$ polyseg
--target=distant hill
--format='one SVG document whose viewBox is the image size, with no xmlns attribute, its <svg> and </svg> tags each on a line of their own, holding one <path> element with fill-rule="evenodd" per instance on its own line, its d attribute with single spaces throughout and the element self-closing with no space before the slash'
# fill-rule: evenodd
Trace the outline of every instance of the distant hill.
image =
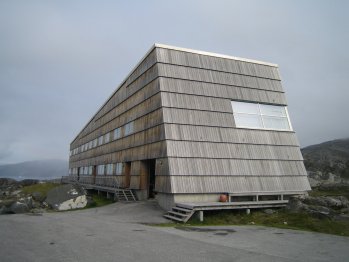
<svg viewBox="0 0 349 262">
<path fill-rule="evenodd" d="M 306 147 L 301 150 L 304 158 L 304 162 L 306 167 L 308 171 L 314 171 L 312 172 L 320 171 L 325 175 L 330 173 L 338 175 L 342 178 L 349 179 L 349 139 L 340 139 L 326 142 L 319 144 Z"/>
<path fill-rule="evenodd" d="M 0 165 L 0 177 L 4 178 L 4 177 L 18 180 L 29 179 L 38 179 L 40 180 L 58 178 L 68 174 L 68 162 L 64 160 L 39 160 L 37 161 L 31 161 L 13 164 Z"/>
</svg>

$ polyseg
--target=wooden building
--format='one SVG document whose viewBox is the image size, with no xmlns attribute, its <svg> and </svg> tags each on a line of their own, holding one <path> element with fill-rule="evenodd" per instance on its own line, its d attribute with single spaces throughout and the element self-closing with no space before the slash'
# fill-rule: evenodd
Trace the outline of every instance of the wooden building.
<svg viewBox="0 0 349 262">
<path fill-rule="evenodd" d="M 290 195 L 306 193 L 310 188 L 299 145 L 288 116 L 286 98 L 282 87 L 277 65 L 258 61 L 163 45 L 155 44 L 148 52 L 76 137 L 70 145 L 70 176 L 89 186 L 112 187 L 131 189 L 139 199 L 155 198 L 164 209 L 169 210 L 175 202 L 216 202 L 221 194 L 227 194 L 230 201 L 272 199 L 286 199 Z"/>
</svg>

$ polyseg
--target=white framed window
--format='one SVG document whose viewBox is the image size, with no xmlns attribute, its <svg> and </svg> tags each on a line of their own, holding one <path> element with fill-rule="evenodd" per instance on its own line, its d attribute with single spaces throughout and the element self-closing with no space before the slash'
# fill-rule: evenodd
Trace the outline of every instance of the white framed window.
<svg viewBox="0 0 349 262">
<path fill-rule="evenodd" d="M 91 141 L 88 143 L 89 147 L 88 145 L 89 149 L 91 149 L 93 148 L 93 141 Z"/>
<path fill-rule="evenodd" d="M 234 118 L 236 127 L 240 128 L 263 129 L 272 130 L 291 131 L 292 129 L 287 110 L 288 109 L 284 106 L 268 105 L 264 104 L 233 101 L 231 103 L 232 105 Z"/>
<path fill-rule="evenodd" d="M 88 147 L 88 143 L 86 143 L 85 146 L 85 150 L 86 152 L 89 148 Z"/>
<path fill-rule="evenodd" d="M 110 133 L 106 133 L 104 136 L 104 140 L 106 144 L 107 143 L 110 141 Z"/>
<path fill-rule="evenodd" d="M 103 144 L 103 135 L 99 137 L 98 140 L 98 144 L 99 146 Z"/>
<path fill-rule="evenodd" d="M 113 169 L 114 165 L 112 164 L 107 164 L 106 167 L 106 175 L 113 175 Z"/>
<path fill-rule="evenodd" d="M 130 134 L 134 132 L 134 121 L 130 122 L 125 125 L 125 136 Z"/>
<path fill-rule="evenodd" d="M 98 139 L 97 138 L 93 140 L 93 147 L 92 145 L 93 148 L 97 147 L 98 143 Z"/>
<path fill-rule="evenodd" d="M 115 140 L 121 138 L 121 128 L 116 128 L 113 133 L 113 139 Z"/>
<path fill-rule="evenodd" d="M 98 165 L 97 168 L 97 174 L 100 175 L 104 175 L 105 171 L 105 165 Z"/>
<path fill-rule="evenodd" d="M 115 167 L 116 171 L 116 175 L 121 175 L 122 174 L 123 164 L 121 163 L 116 163 L 115 165 L 116 169 Z"/>
</svg>

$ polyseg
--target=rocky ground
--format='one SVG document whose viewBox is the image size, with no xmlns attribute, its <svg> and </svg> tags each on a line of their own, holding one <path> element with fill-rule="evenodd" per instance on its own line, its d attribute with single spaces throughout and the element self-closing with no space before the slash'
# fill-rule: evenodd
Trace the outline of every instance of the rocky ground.
<svg viewBox="0 0 349 262">
<path fill-rule="evenodd" d="M 330 219 L 336 221 L 349 221 L 349 202 L 347 198 L 343 196 L 316 196 L 318 197 L 310 196 L 297 196 L 291 198 L 286 208 L 291 212 L 297 213 L 301 212 L 306 213 L 318 218 L 325 218 Z"/>
<path fill-rule="evenodd" d="M 42 213 L 52 209 L 61 211 L 65 210 L 85 207 L 88 203 L 90 199 L 85 190 L 78 186 L 74 185 L 55 185 L 49 182 L 45 182 L 30 179 L 19 181 L 7 178 L 0 178 L 0 214 L 40 213 Z M 32 190 L 28 190 L 29 187 Z M 35 189 L 39 189 L 36 192 Z"/>
</svg>

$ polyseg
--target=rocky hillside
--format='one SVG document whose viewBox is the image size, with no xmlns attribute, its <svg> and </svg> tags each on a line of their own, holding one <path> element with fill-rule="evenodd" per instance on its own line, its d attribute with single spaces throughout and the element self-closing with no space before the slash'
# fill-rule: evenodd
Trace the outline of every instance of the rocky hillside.
<svg viewBox="0 0 349 262">
<path fill-rule="evenodd" d="M 64 160 L 40 160 L 38 161 L 31 161 L 14 164 L 0 165 L 0 178 L 10 178 L 18 180 L 29 179 L 34 179 L 43 180 L 48 179 L 59 178 L 65 175 L 67 175 L 68 171 L 68 162 Z"/>
<path fill-rule="evenodd" d="M 318 180 L 328 180 L 332 182 L 341 182 L 349 180 L 349 139 L 340 139 L 326 142 L 319 144 L 306 147 L 302 149 L 302 153 L 304 158 L 304 162 L 310 178 Z"/>
</svg>

